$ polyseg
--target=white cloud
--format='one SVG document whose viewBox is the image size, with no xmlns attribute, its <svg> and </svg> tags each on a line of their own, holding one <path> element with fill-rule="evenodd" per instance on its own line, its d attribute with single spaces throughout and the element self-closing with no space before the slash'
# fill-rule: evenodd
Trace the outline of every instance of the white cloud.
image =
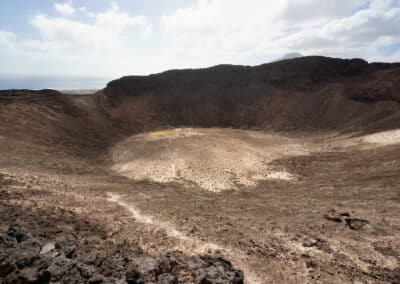
<svg viewBox="0 0 400 284">
<path fill-rule="evenodd" d="M 322 1 L 310 0 L 288 0 L 286 3 L 285 8 L 280 16 L 281 19 L 289 23 L 293 23 L 297 25 L 301 24 L 312 23 L 314 24 L 319 23 L 323 23 L 330 20 L 345 17 L 351 16 L 355 10 L 359 9 L 368 4 L 368 0 L 326 0 Z"/>
<path fill-rule="evenodd" d="M 0 54 L 19 62 L 6 71 L 11 73 L 24 72 L 41 72 L 47 69 L 47 73 L 87 75 L 110 75 L 119 76 L 130 72 L 130 70 L 139 71 L 138 67 L 145 65 L 137 51 L 137 46 L 147 40 L 152 34 L 151 26 L 144 15 L 132 16 L 121 10 L 114 2 L 108 10 L 94 14 L 94 18 L 89 21 L 72 19 L 64 17 L 53 17 L 42 14 L 37 14 L 31 18 L 30 23 L 39 33 L 40 37 L 32 39 L 18 38 L 10 32 L 0 32 L 0 47 L 8 45 Z M 41 65 L 36 68 L 31 67 L 36 64 Z M 0 68 L 1 72 L 7 67 Z M 38 59 L 43 60 L 40 64 Z"/>
<path fill-rule="evenodd" d="M 16 36 L 14 33 L 6 31 L 0 30 L 0 48 L 3 47 L 3 48 L 13 46 L 16 40 Z"/>
<path fill-rule="evenodd" d="M 248 64 L 258 64 L 274 60 L 289 52 L 298 52 L 305 55 L 317 54 L 341 57 L 362 57 L 368 60 L 391 61 L 400 61 L 400 0 L 288 0 L 276 1 L 254 0 L 198 0 L 191 4 L 159 17 L 151 22 L 146 15 L 134 15 L 132 11 L 120 9 L 117 2 L 113 1 L 107 10 L 100 12 L 91 10 L 88 6 L 79 6 L 73 7 L 72 2 L 56 3 L 57 16 L 37 13 L 28 22 L 36 29 L 38 36 L 30 38 L 20 38 L 17 34 L 7 31 L 0 31 L 0 72 L 36 72 L 64 74 L 99 75 L 107 75 L 118 76 L 128 74 L 143 74 L 157 72 L 172 68 L 203 67 L 221 63 Z"/>
<path fill-rule="evenodd" d="M 185 53 L 190 57 L 190 53 L 199 54 L 204 54 L 204 57 L 212 58 L 223 61 L 232 60 L 232 57 L 239 57 L 247 52 L 263 41 L 272 40 L 284 34 L 282 22 L 276 21 L 276 16 L 284 10 L 285 6 L 284 1 L 275 1 L 253 0 L 250 6 L 247 1 L 237 0 L 218 0 L 212 1 L 206 0 L 202 0 L 197 2 L 194 6 L 184 9 L 177 10 L 174 14 L 162 17 L 162 23 L 166 32 L 177 45 L 183 45 L 186 49 Z"/>
<path fill-rule="evenodd" d="M 400 43 L 400 0 L 357 0 L 353 1 L 341 0 L 332 1 L 302 0 L 265 1 L 259 0 L 247 1 L 233 0 L 198 0 L 194 5 L 177 11 L 162 18 L 162 24 L 172 43 L 169 51 L 203 58 L 208 62 L 217 63 L 222 61 L 234 63 L 244 63 L 253 57 L 259 62 L 262 56 L 265 62 L 288 52 L 299 52 L 307 55 L 318 54 L 347 57 L 364 57 L 370 60 L 374 60 L 382 57 L 380 49 L 383 45 L 390 43 Z"/>
<path fill-rule="evenodd" d="M 306 29 L 297 31 L 275 43 L 276 46 L 284 46 L 294 50 L 299 50 L 305 53 L 311 54 L 313 53 L 344 57 L 363 57 L 372 60 L 382 59 L 382 55 L 381 48 L 388 45 L 399 44 L 400 49 L 400 32 L 398 28 L 400 24 L 400 7 L 395 5 L 391 1 L 372 1 L 369 7 L 366 7 L 346 17 L 332 19 L 323 24 L 312 26 Z M 385 6 L 381 3 L 386 2 Z"/>
<path fill-rule="evenodd" d="M 41 38 L 36 44 L 39 50 L 47 47 L 53 52 L 60 54 L 68 54 L 82 57 L 84 61 L 86 57 L 97 57 L 100 62 L 105 57 L 119 59 L 119 57 L 130 53 L 134 50 L 136 43 L 151 35 L 151 27 L 144 16 L 131 16 L 121 11 L 117 5 L 113 4 L 109 10 L 94 15 L 93 21 L 89 23 L 58 17 L 54 18 L 43 15 L 37 15 L 31 20 L 31 24 L 39 30 Z"/>
<path fill-rule="evenodd" d="M 63 18 L 54 18 L 43 15 L 37 15 L 32 19 L 31 24 L 39 30 L 42 36 L 42 41 L 67 41 L 73 44 L 88 44 L 92 45 L 112 43 L 114 44 L 113 41 L 120 42 L 124 34 L 134 34 L 134 32 L 144 33 L 142 34 L 148 33 L 149 25 L 147 22 L 145 17 L 141 16 L 132 17 L 117 10 L 110 10 L 103 13 L 97 14 L 93 23 L 86 23 Z"/>
<path fill-rule="evenodd" d="M 75 11 L 74 7 L 73 7 L 71 2 L 66 2 L 64 3 L 54 3 L 54 6 L 55 10 L 63 16 L 70 16 L 75 13 Z"/>
</svg>

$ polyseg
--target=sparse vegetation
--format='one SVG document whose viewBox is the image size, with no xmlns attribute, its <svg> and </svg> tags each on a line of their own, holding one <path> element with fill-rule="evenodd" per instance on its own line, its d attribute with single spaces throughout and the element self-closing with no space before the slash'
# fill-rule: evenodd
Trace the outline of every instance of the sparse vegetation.
<svg viewBox="0 0 400 284">
<path fill-rule="evenodd" d="M 151 132 L 150 135 L 156 137 L 163 137 L 172 136 L 176 133 L 175 132 L 173 129 L 169 129 L 167 130 L 163 130 Z"/>
</svg>

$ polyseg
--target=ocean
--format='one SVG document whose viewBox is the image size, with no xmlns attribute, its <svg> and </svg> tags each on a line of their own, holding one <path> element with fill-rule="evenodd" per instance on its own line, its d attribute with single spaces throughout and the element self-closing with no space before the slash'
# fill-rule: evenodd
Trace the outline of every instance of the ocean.
<svg viewBox="0 0 400 284">
<path fill-rule="evenodd" d="M 13 89 L 30 89 L 34 90 L 45 89 L 68 90 L 99 89 L 104 88 L 108 82 L 112 80 L 112 78 L 86 77 L 72 77 L 50 76 L 16 76 L 0 75 L 0 90 Z"/>
</svg>

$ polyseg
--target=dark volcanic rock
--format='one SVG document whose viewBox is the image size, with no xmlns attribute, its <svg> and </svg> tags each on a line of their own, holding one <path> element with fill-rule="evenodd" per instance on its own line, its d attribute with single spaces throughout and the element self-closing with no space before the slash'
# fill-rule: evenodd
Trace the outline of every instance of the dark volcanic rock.
<svg viewBox="0 0 400 284">
<path fill-rule="evenodd" d="M 3 277 L 4 283 L 48 283 L 51 281 L 66 283 L 102 283 L 103 277 L 97 273 L 95 268 L 77 260 L 68 259 L 62 254 L 56 257 L 48 256 L 40 253 L 43 247 L 42 243 L 33 237 L 25 227 L 17 224 L 13 224 L 9 226 L 8 234 L 0 234 L 0 246 L 1 250 L 0 267 L 0 283 Z M 59 248 L 67 251 L 67 255 L 75 245 L 69 240 L 62 243 Z"/>
<path fill-rule="evenodd" d="M 50 96 L 61 95 L 61 93 L 55 90 L 49 89 L 36 90 L 18 89 L 13 89 L 9 90 L 0 90 L 0 97 L 19 97 L 38 96 Z"/>
<path fill-rule="evenodd" d="M 231 263 L 221 258 L 216 258 L 206 256 L 208 257 L 194 257 L 189 263 L 189 267 L 194 271 L 195 281 L 200 284 L 207 283 L 236 283 L 238 284 L 243 283 L 244 280 L 243 273 L 233 269 Z"/>
<path fill-rule="evenodd" d="M 400 101 L 400 64 L 369 64 L 360 58 L 347 60 L 317 56 L 309 56 L 250 67 L 246 66 L 222 65 L 201 69 L 173 70 L 147 76 L 127 76 L 110 82 L 103 91 L 106 108 L 113 120 L 139 132 L 164 126 L 233 127 L 253 127 L 278 130 L 287 129 L 307 130 L 311 128 L 322 129 L 347 129 L 356 127 L 362 131 L 375 125 L 382 128 L 378 123 L 380 118 L 390 117 L 384 123 L 392 128 L 400 127 L 397 117 L 398 107 L 394 106 Z M 390 101 L 387 105 L 374 104 L 381 101 Z M 355 117 L 359 119 L 353 124 Z"/>
<path fill-rule="evenodd" d="M 173 254 L 169 254 L 156 257 L 142 257 L 134 259 L 132 265 L 127 272 L 125 280 L 129 283 L 181 283 L 192 282 L 201 284 L 204 283 L 235 283 L 239 284 L 244 282 L 244 278 L 243 273 L 233 268 L 229 262 L 221 258 L 206 256 L 187 257 L 180 255 L 176 258 Z"/>
<path fill-rule="evenodd" d="M 176 276 L 172 275 L 168 273 L 165 273 L 158 276 L 157 284 L 174 284 L 178 283 Z"/>
<path fill-rule="evenodd" d="M 115 283 L 123 280 L 105 276 L 98 272 L 102 269 L 89 260 L 68 258 L 76 253 L 77 247 L 73 240 L 69 239 L 58 241 L 55 247 L 59 252 L 57 256 L 41 253 L 44 245 L 32 236 L 26 228 L 17 224 L 11 224 L 7 234 L 0 234 L 0 283 L 48 283 L 52 282 L 69 283 Z M 229 262 L 223 259 L 206 256 L 191 257 L 178 253 L 167 253 L 156 256 L 133 256 L 130 261 L 130 265 L 125 274 L 125 282 L 130 283 L 153 283 L 168 284 L 192 282 L 197 283 L 243 283 L 243 273 L 233 268 Z M 117 270 L 118 264 L 114 264 Z"/>
<path fill-rule="evenodd" d="M 69 239 L 64 239 L 60 241 L 59 241 L 55 244 L 55 248 L 62 251 L 68 259 L 69 258 L 73 258 L 75 253 L 76 247 L 75 243 L 73 240 Z"/>
<path fill-rule="evenodd" d="M 141 257 L 133 260 L 131 267 L 128 270 L 126 276 L 126 281 L 129 283 L 143 283 L 156 282 L 157 276 L 161 274 L 160 263 L 159 259 L 152 257 Z"/>
<path fill-rule="evenodd" d="M 11 224 L 9 227 L 8 234 L 10 237 L 14 237 L 18 242 L 21 242 L 32 238 L 31 234 L 29 233 L 27 229 L 22 226 L 18 224 Z"/>
<path fill-rule="evenodd" d="M 358 230 L 362 229 L 365 225 L 369 223 L 369 221 L 367 220 L 356 218 L 346 218 L 345 220 L 347 225 L 352 229 L 354 230 Z"/>
</svg>

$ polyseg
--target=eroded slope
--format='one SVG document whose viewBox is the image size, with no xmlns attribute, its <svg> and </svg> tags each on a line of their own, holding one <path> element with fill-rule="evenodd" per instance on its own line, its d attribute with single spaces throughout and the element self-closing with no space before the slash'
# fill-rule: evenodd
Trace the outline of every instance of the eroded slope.
<svg viewBox="0 0 400 284">
<path fill-rule="evenodd" d="M 22 223 L 42 243 L 61 242 L 67 238 L 77 246 L 70 262 L 88 261 L 102 276 L 123 279 L 127 269 L 137 257 L 157 258 L 160 253 L 180 251 L 179 255 L 186 260 L 197 254 L 206 254 L 230 260 L 234 267 L 243 270 L 247 283 L 339 282 L 396 283 L 400 276 L 400 205 L 399 84 L 399 65 L 369 64 L 360 60 L 341 60 L 313 57 L 254 67 L 220 66 L 209 69 L 173 71 L 146 77 L 129 77 L 112 83 L 103 91 L 94 96 L 66 96 L 53 91 L 35 92 L 27 91 L 1 92 L 0 100 L 0 230 L 6 232 L 10 223 Z M 224 190 L 218 192 L 201 189 L 211 176 L 212 189 L 222 184 Z M 286 172 L 292 179 L 264 178 L 275 172 Z M 216 271 L 215 266 L 206 264 L 207 271 Z M 264 177 L 253 184 L 254 175 Z M 201 129 L 211 125 L 218 129 Z"/>
</svg>

